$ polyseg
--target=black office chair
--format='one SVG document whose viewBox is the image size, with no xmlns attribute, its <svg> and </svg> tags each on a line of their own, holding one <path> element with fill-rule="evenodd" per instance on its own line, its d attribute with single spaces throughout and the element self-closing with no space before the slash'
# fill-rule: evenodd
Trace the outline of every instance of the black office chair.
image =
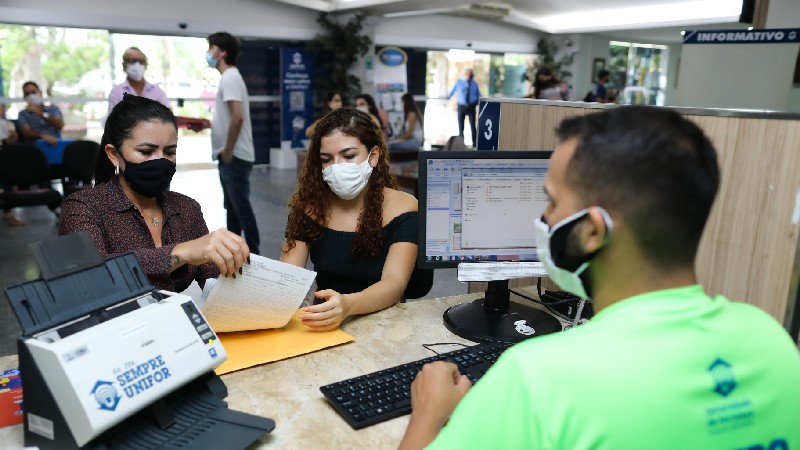
<svg viewBox="0 0 800 450">
<path fill-rule="evenodd" d="M 468 149 L 464 142 L 463 136 L 451 136 L 448 140 L 443 149 L 443 150 L 448 151 L 459 151 L 468 150 Z"/>
<path fill-rule="evenodd" d="M 68 144 L 64 150 L 61 166 L 61 174 L 64 197 L 90 186 L 92 180 L 96 162 L 99 154 L 99 144 L 93 141 L 83 140 L 77 140 Z"/>
<path fill-rule="evenodd" d="M 45 156 L 40 149 L 33 145 L 27 144 L 5 145 L 0 152 L 0 184 L 6 188 L 0 196 L 0 207 L 5 208 L 23 207 L 45 205 L 54 212 L 61 205 L 62 197 L 60 193 L 49 186 L 50 167 Z"/>
<path fill-rule="evenodd" d="M 432 288 L 434 276 L 434 269 L 421 269 L 415 266 L 410 279 L 405 290 L 404 295 L 404 299 L 418 299 L 428 294 Z"/>
</svg>

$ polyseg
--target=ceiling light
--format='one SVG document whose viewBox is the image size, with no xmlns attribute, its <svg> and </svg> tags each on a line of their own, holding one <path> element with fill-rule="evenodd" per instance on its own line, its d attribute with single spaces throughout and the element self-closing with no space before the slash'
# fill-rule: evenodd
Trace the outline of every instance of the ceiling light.
<svg viewBox="0 0 800 450">
<path fill-rule="evenodd" d="M 613 8 L 589 11 L 581 11 L 543 16 L 532 16 L 513 11 L 507 21 L 534 27 L 552 33 L 575 32 L 598 30 L 691 24 L 708 23 L 736 22 L 741 12 L 741 2 L 726 0 L 695 0 L 670 3 L 619 8 Z"/>
<path fill-rule="evenodd" d="M 469 62 L 474 61 L 475 57 L 475 50 L 450 49 L 447 54 L 448 62 Z"/>
</svg>

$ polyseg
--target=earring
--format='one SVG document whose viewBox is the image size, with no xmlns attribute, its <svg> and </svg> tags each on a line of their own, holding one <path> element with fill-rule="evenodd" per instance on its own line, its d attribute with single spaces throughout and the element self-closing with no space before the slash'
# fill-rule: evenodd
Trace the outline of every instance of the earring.
<svg viewBox="0 0 800 450">
<path fill-rule="evenodd" d="M 114 173 L 115 175 L 119 175 L 119 167 L 115 165 Z"/>
</svg>

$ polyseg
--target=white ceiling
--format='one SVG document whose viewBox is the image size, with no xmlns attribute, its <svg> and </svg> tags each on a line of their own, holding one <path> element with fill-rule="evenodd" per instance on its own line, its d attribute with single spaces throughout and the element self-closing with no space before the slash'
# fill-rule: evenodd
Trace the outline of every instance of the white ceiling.
<svg viewBox="0 0 800 450">
<path fill-rule="evenodd" d="M 456 0 L 271 0 L 317 11 L 334 12 L 346 12 L 356 10 L 369 10 L 373 15 L 390 18 L 395 17 L 446 14 L 464 16 L 503 22 L 548 33 L 578 33 L 629 30 L 643 30 L 664 29 L 665 35 L 684 28 L 698 28 L 698 25 L 727 24 L 736 23 L 741 10 L 742 0 L 511 0 L 487 2 L 472 2 Z"/>
</svg>

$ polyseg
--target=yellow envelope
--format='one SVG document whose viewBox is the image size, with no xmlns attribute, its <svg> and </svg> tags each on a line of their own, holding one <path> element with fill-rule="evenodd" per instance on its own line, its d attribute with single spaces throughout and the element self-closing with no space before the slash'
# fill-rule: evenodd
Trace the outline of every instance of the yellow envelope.
<svg viewBox="0 0 800 450">
<path fill-rule="evenodd" d="M 253 366 L 280 360 L 312 352 L 353 341 L 354 337 L 345 332 L 338 329 L 324 332 L 315 331 L 301 324 L 299 317 L 302 310 L 298 310 L 286 326 L 279 329 L 218 333 L 218 337 L 227 353 L 227 360 L 215 370 L 216 374 L 221 375 Z"/>
</svg>

